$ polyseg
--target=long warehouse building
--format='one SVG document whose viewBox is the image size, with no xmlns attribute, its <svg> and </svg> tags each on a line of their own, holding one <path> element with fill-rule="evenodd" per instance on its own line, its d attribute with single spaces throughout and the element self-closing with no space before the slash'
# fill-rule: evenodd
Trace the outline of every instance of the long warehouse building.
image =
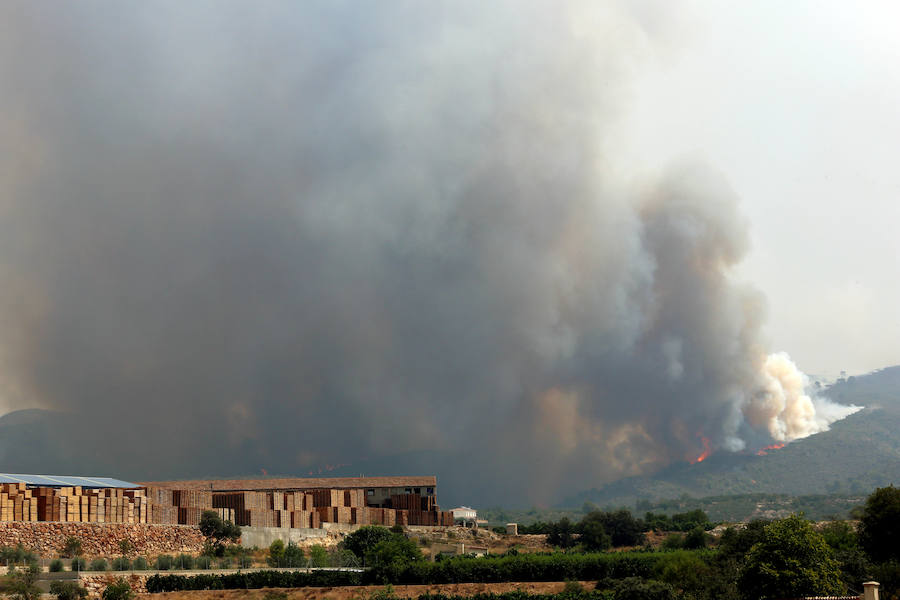
<svg viewBox="0 0 900 600">
<path fill-rule="evenodd" d="M 436 502 L 436 477 L 285 478 L 175 481 L 132 483 L 105 478 L 34 475 L 0 474 L 0 521 L 46 521 L 120 523 L 143 523 L 197 525 L 204 510 L 214 510 L 221 516 L 243 526 L 306 528 L 320 528 L 329 523 L 349 525 L 409 525 L 448 526 L 453 524 L 452 513 L 440 510 Z"/>
</svg>

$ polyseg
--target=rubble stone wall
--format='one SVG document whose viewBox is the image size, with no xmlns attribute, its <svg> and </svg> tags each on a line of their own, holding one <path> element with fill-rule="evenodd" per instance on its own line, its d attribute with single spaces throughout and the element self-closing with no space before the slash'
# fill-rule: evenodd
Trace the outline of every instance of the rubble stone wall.
<svg viewBox="0 0 900 600">
<path fill-rule="evenodd" d="M 138 594 L 147 594 L 146 585 L 147 580 L 152 574 L 137 573 L 115 574 L 110 573 L 91 575 L 83 573 L 80 576 L 80 584 L 87 590 L 89 598 L 99 598 L 106 587 L 120 577 L 129 583 L 133 591 Z"/>
<path fill-rule="evenodd" d="M 172 525 L 66 522 L 14 522 L 0 522 L 0 546 L 15 546 L 19 544 L 45 558 L 57 557 L 69 537 L 81 539 L 83 554 L 88 557 L 102 556 L 110 558 L 120 556 L 120 540 L 129 540 L 134 548 L 129 555 L 150 557 L 165 553 L 200 553 L 205 539 L 196 527 Z"/>
</svg>

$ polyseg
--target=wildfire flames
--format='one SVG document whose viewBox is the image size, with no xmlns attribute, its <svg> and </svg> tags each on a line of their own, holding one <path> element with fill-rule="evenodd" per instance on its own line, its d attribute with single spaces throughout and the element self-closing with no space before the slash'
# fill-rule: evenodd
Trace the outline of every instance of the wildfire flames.
<svg viewBox="0 0 900 600">
<path fill-rule="evenodd" d="M 702 435 L 698 437 L 700 437 L 703 447 L 703 451 L 692 463 L 696 464 L 705 460 L 709 456 L 711 452 L 710 443 L 709 439 Z"/>
<path fill-rule="evenodd" d="M 767 455 L 769 450 L 775 450 L 783 448 L 786 445 L 783 443 L 776 443 L 764 447 L 756 452 L 757 455 L 762 456 Z"/>
</svg>

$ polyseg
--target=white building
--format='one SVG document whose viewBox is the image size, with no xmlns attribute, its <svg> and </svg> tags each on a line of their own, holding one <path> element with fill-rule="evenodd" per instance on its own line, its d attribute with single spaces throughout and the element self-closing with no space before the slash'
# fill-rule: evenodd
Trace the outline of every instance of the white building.
<svg viewBox="0 0 900 600">
<path fill-rule="evenodd" d="M 475 521 L 477 517 L 477 511 L 469 507 L 462 506 L 457 508 L 451 509 L 454 519 L 455 520 L 471 521 Z"/>
</svg>

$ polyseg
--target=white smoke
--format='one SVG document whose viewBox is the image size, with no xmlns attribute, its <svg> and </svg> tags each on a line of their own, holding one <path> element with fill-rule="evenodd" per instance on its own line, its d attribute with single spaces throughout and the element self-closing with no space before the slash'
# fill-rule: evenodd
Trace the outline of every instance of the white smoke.
<svg viewBox="0 0 900 600">
<path fill-rule="evenodd" d="M 863 409 L 859 406 L 839 405 L 826 398 L 816 395 L 810 391 L 809 378 L 801 372 L 786 353 L 775 353 L 767 356 L 760 372 L 761 389 L 744 408 L 744 414 L 750 424 L 756 427 L 765 427 L 774 440 L 785 443 L 828 430 L 831 424 Z"/>
</svg>

